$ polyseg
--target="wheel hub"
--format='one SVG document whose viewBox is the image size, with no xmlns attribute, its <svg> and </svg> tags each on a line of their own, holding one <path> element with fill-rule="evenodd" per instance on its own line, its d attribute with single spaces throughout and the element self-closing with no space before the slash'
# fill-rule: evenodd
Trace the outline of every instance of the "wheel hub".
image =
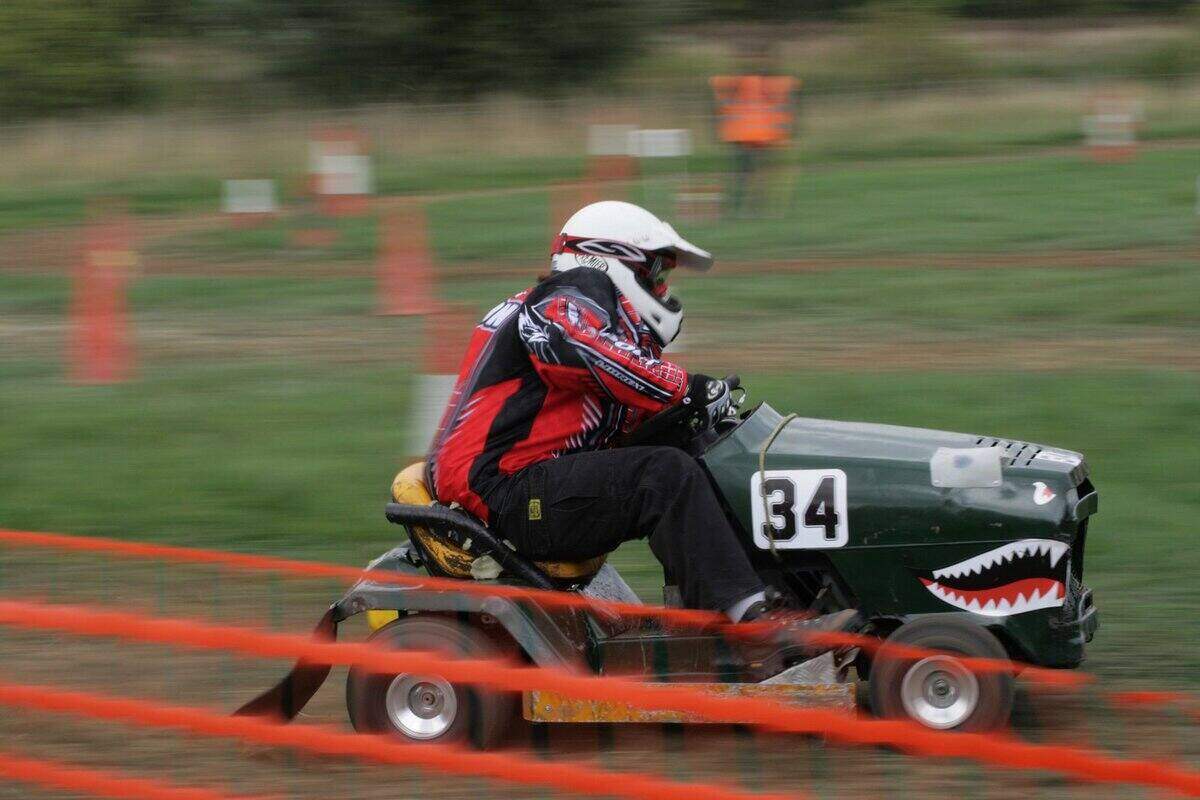
<svg viewBox="0 0 1200 800">
<path fill-rule="evenodd" d="M 440 677 L 400 674 L 393 679 L 387 689 L 385 701 L 388 718 L 395 727 L 407 737 L 422 740 L 432 739 L 442 735 L 452 726 L 457 714 L 457 697 L 453 686 Z"/>
<path fill-rule="evenodd" d="M 936 729 L 949 729 L 961 725 L 974 713 L 979 701 L 979 689 L 977 677 L 959 660 L 949 655 L 935 655 L 919 660 L 910 666 L 901 683 L 901 700 L 908 715 L 925 726 Z"/>
</svg>

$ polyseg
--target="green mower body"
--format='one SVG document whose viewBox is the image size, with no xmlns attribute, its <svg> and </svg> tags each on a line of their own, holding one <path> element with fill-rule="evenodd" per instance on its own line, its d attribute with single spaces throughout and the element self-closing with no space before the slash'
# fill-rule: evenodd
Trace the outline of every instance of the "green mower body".
<svg viewBox="0 0 1200 800">
<path fill-rule="evenodd" d="M 738 523 L 760 572 L 775 573 L 807 601 L 825 590 L 834 606 L 854 607 L 881 626 L 931 614 L 958 614 L 992 630 L 1016 659 L 1047 667 L 1077 666 L 1099 622 L 1090 592 L 1083 584 L 1083 556 L 1089 517 L 1097 511 L 1097 497 L 1081 454 L 1020 441 L 897 426 L 784 417 L 765 404 L 743 416 L 742 422 L 706 448 L 701 457 Z"/>
</svg>

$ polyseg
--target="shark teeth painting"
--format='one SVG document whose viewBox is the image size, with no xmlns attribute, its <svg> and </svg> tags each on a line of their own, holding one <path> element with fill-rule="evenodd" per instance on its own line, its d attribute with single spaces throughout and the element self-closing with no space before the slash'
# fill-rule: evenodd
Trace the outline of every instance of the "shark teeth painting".
<svg viewBox="0 0 1200 800">
<path fill-rule="evenodd" d="M 1026 539 L 1006 544 L 919 577 L 920 581 L 932 594 L 951 606 L 985 616 L 1000 617 L 1042 609 L 1062 606 L 1065 599 L 1065 585 L 1068 560 L 1064 558 L 1070 548 L 1067 543 L 1046 539 Z"/>
</svg>

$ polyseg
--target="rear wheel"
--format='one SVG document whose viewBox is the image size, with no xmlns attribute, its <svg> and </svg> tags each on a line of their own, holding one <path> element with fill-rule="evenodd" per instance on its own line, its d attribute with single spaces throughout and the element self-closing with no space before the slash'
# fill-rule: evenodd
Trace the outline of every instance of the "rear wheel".
<svg viewBox="0 0 1200 800">
<path fill-rule="evenodd" d="M 1007 663 L 1008 655 L 996 637 L 983 627 L 956 617 L 924 617 L 903 625 L 890 635 L 872 661 L 870 672 L 869 690 L 872 708 L 877 716 L 888 718 L 908 718 L 932 729 L 974 731 L 989 730 L 1005 726 L 1011 714 L 1014 698 L 1014 683 L 1011 669 L 972 670 L 963 659 L 986 659 Z M 912 653 L 913 649 L 936 651 L 922 654 Z"/>
<path fill-rule="evenodd" d="M 374 674 L 354 667 L 348 675 L 346 696 L 349 715 L 354 728 L 360 732 L 389 733 L 405 741 L 448 743 L 469 742 L 482 750 L 498 745 L 515 713 L 517 700 L 514 694 L 491 691 L 467 684 L 456 684 L 437 674 Z M 445 654 L 449 658 L 499 658 L 502 654 L 500 649 L 484 632 L 445 617 L 419 616 L 403 617 L 378 630 L 369 640 L 391 649 L 428 651 Z"/>
</svg>

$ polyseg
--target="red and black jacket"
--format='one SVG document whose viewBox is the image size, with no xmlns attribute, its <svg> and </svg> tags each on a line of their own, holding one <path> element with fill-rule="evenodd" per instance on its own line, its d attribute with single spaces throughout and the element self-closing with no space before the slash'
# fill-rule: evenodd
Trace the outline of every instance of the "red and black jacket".
<svg viewBox="0 0 1200 800">
<path fill-rule="evenodd" d="M 660 359 L 661 350 L 634 309 L 604 272 L 587 267 L 558 273 L 493 308 L 476 327 L 429 455 L 429 470 L 435 494 L 442 503 L 456 502 L 485 521 L 489 515 L 488 497 L 509 476 L 530 465 L 566 454 L 602 448 L 646 417 L 680 400 L 687 391 L 687 375 L 681 367 Z"/>
</svg>

